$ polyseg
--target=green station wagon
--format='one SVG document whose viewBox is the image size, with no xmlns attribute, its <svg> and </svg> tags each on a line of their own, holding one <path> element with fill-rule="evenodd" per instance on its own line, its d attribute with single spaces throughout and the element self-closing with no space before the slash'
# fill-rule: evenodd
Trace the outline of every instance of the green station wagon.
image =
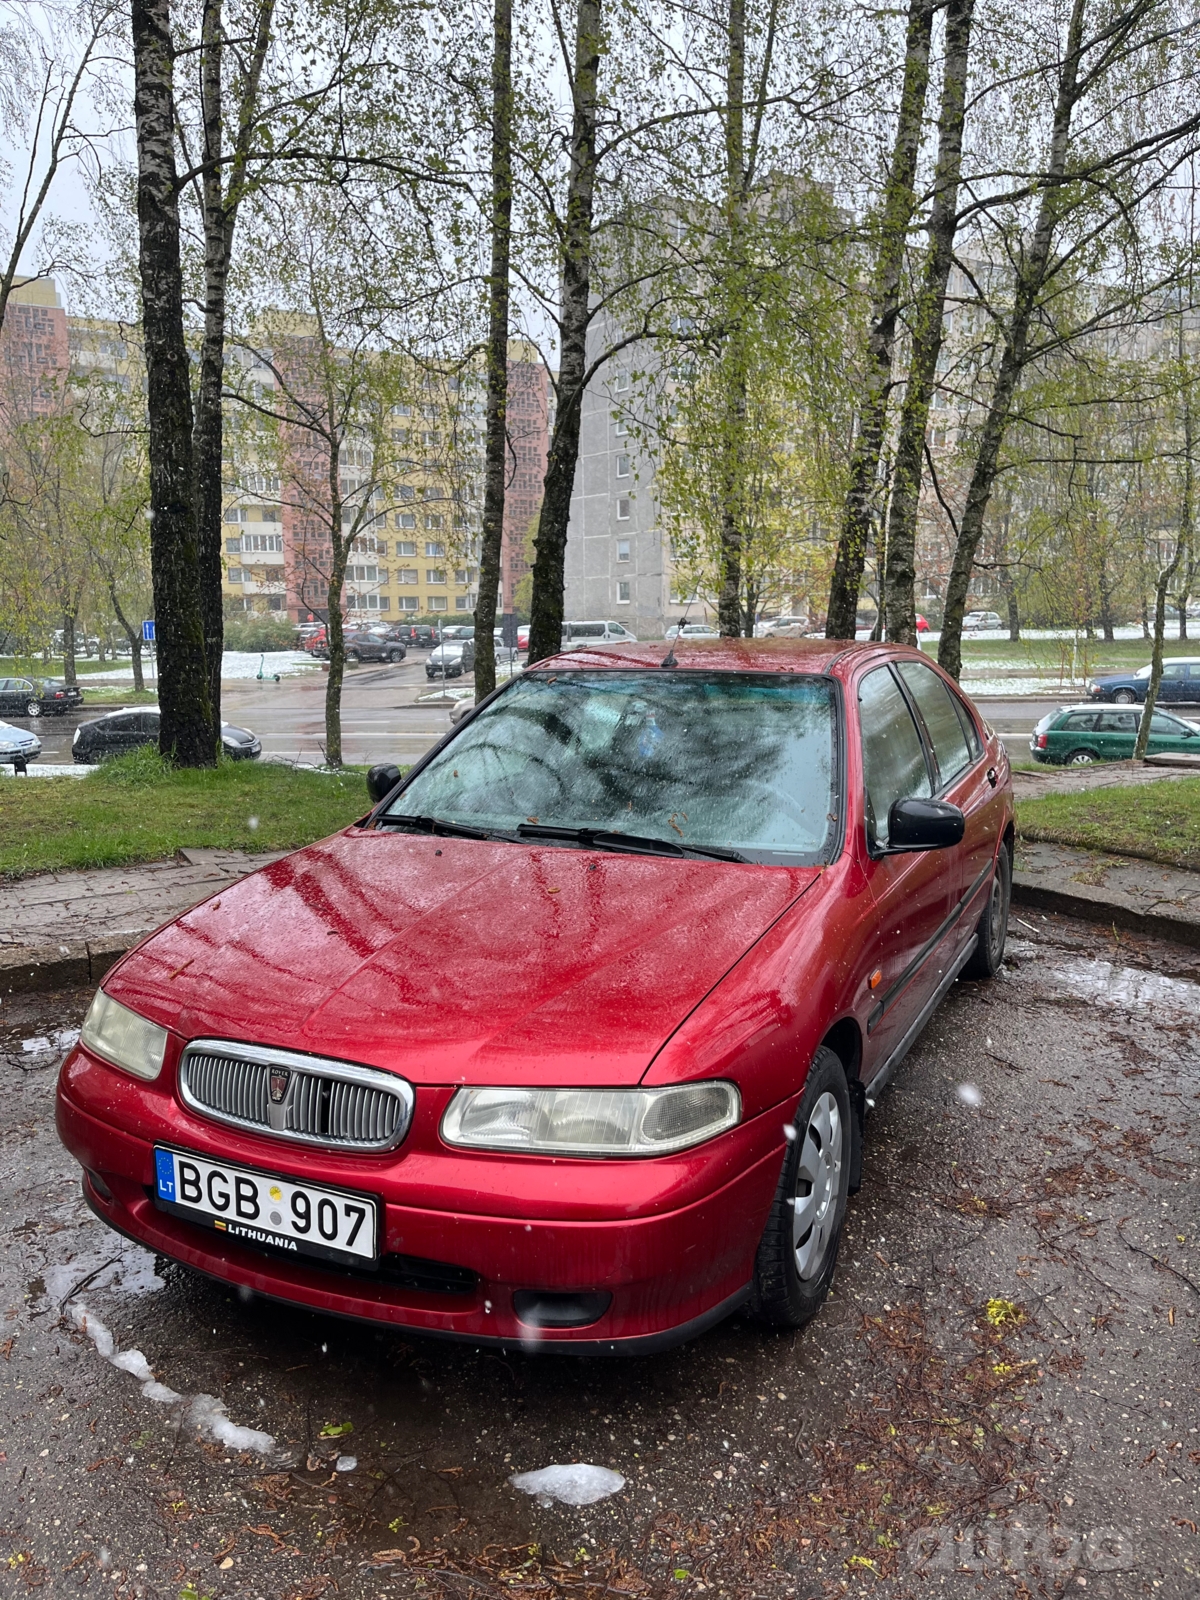
<svg viewBox="0 0 1200 1600">
<path fill-rule="evenodd" d="M 1141 715 L 1141 710 L 1079 708 L 1065 707 L 1049 713 L 1036 726 L 1029 748 L 1036 761 L 1063 765 L 1132 758 Z M 1200 754 L 1200 726 L 1156 710 L 1152 717 L 1148 749 L 1150 753 L 1184 752 Z"/>
</svg>

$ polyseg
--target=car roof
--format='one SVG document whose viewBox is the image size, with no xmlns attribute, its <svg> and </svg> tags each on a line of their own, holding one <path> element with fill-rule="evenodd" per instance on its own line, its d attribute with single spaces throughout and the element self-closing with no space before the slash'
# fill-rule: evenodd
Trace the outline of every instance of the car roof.
<svg viewBox="0 0 1200 1600">
<path fill-rule="evenodd" d="M 585 648 L 553 655 L 535 664 L 538 668 L 553 665 L 571 671 L 585 668 L 658 667 L 673 649 L 678 667 L 685 670 L 736 672 L 785 672 L 826 673 L 837 663 L 845 662 L 848 669 L 874 656 L 882 661 L 901 656 L 918 657 L 917 650 L 867 641 L 776 638 L 755 639 L 718 637 L 712 638 L 608 645 L 594 651 Z M 932 664 L 928 655 L 921 658 Z"/>
</svg>

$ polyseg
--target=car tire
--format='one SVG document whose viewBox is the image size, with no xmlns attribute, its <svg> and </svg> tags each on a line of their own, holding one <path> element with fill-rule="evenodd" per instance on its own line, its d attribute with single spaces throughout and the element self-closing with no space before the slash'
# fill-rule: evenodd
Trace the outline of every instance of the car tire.
<svg viewBox="0 0 1200 1600">
<path fill-rule="evenodd" d="M 27 703 L 26 710 L 27 716 L 31 718 L 38 718 L 43 714 L 40 702 L 32 700 Z"/>
<path fill-rule="evenodd" d="M 758 1319 L 775 1327 L 801 1328 L 817 1314 L 833 1281 L 846 1208 L 853 1133 L 849 1088 L 841 1060 L 824 1046 L 813 1059 L 793 1124 L 787 1130 L 788 1139 L 777 1189 L 757 1252 L 750 1307 Z"/>
<path fill-rule="evenodd" d="M 405 653 L 401 650 L 391 650 L 388 655 L 388 660 L 393 663 L 401 663 L 405 658 Z"/>
<path fill-rule="evenodd" d="M 1097 761 L 1098 757 L 1094 751 L 1084 748 L 1079 748 L 1066 755 L 1064 765 L 1082 765 L 1091 764 Z"/>
<path fill-rule="evenodd" d="M 990 980 L 998 974 L 1003 964 L 1011 900 L 1012 859 L 1009 847 L 1006 843 L 999 850 L 988 899 L 978 923 L 976 948 L 962 970 L 962 977 L 979 980 Z"/>
<path fill-rule="evenodd" d="M 347 663 L 357 665 L 360 659 L 359 653 L 355 650 L 348 650 L 345 654 L 345 659 Z"/>
<path fill-rule="evenodd" d="M 1132 705 L 1137 703 L 1137 698 L 1134 692 L 1129 689 L 1120 689 L 1115 692 L 1113 698 L 1115 703 L 1125 705 Z"/>
</svg>

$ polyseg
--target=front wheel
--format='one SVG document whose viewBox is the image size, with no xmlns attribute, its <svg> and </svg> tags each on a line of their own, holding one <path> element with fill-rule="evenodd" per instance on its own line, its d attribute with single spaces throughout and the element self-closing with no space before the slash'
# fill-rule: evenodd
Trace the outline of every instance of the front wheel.
<svg viewBox="0 0 1200 1600">
<path fill-rule="evenodd" d="M 962 976 L 970 979 L 989 980 L 998 974 L 1003 963 L 1011 899 L 1012 860 L 1008 845 L 1002 845 L 998 854 L 990 892 L 978 925 L 976 948 L 962 970 Z"/>
<path fill-rule="evenodd" d="M 27 715 L 31 718 L 36 718 L 42 716 L 42 708 L 41 703 L 35 700 L 31 700 L 27 705 L 26 709 Z"/>
<path fill-rule="evenodd" d="M 1097 759 L 1095 753 L 1090 750 L 1081 748 L 1073 751 L 1066 757 L 1065 764 L 1070 765 L 1084 765 L 1094 763 Z"/>
<path fill-rule="evenodd" d="M 1128 689 L 1120 689 L 1114 695 L 1114 701 L 1119 704 L 1128 705 L 1136 704 L 1136 697 L 1133 691 Z"/>
<path fill-rule="evenodd" d="M 355 650 L 348 650 L 345 655 L 346 664 L 358 665 L 360 658 L 359 653 Z"/>
<path fill-rule="evenodd" d="M 800 1328 L 816 1315 L 832 1284 L 846 1208 L 852 1133 L 849 1091 L 842 1062 L 831 1050 L 822 1047 L 815 1055 L 793 1124 L 787 1128 L 788 1141 L 777 1190 L 757 1254 L 751 1304 L 759 1319 L 777 1326 Z"/>
<path fill-rule="evenodd" d="M 401 650 L 392 650 L 388 656 L 388 660 L 393 663 L 397 663 L 402 662 L 405 658 L 405 653 Z"/>
</svg>

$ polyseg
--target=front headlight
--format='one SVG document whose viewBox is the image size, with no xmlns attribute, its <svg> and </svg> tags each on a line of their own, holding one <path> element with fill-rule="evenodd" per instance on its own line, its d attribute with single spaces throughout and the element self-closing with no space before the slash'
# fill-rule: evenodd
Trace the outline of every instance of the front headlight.
<svg viewBox="0 0 1200 1600">
<path fill-rule="evenodd" d="M 161 1072 L 167 1038 L 166 1030 L 118 1003 L 100 989 L 96 993 L 80 1032 L 83 1044 L 115 1065 L 146 1081 L 156 1079 Z"/>
<path fill-rule="evenodd" d="M 566 1155 L 639 1157 L 668 1154 L 699 1143 L 737 1124 L 741 1110 L 739 1091 L 730 1083 L 712 1081 L 653 1089 L 599 1090 L 480 1088 L 458 1089 L 443 1118 L 441 1136 L 448 1144 L 469 1148 Z"/>
</svg>

